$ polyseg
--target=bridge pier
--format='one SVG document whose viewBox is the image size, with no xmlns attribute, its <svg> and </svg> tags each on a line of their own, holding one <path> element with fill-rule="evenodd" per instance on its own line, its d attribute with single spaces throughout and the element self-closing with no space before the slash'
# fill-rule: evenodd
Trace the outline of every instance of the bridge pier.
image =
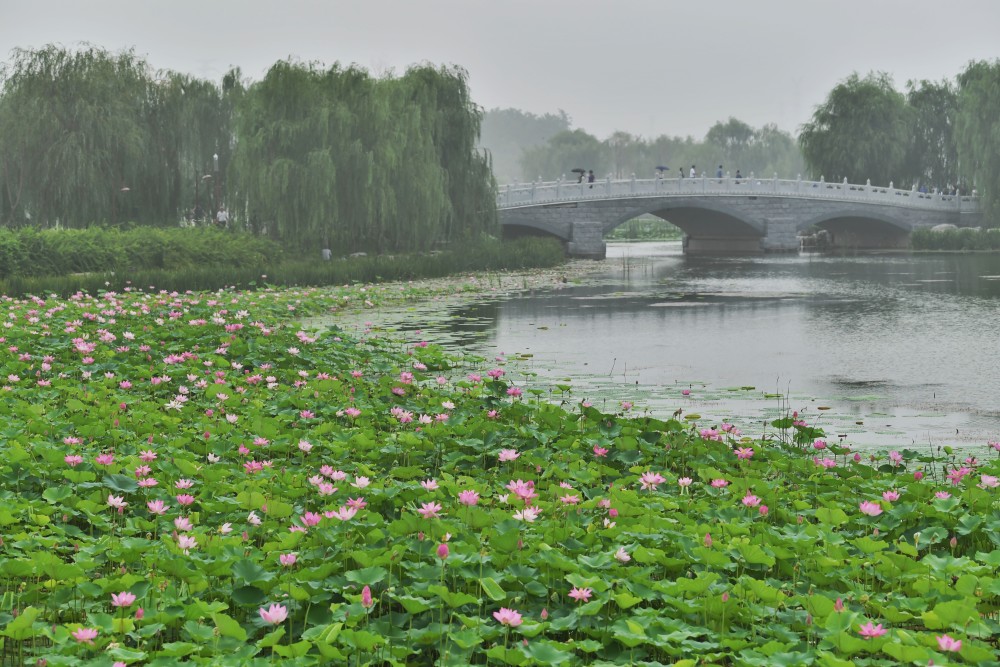
<svg viewBox="0 0 1000 667">
<path fill-rule="evenodd" d="M 570 229 L 570 238 L 566 245 L 567 253 L 570 257 L 590 259 L 604 259 L 606 255 L 606 244 L 603 239 L 604 225 L 601 221 L 572 221 Z"/>
</svg>

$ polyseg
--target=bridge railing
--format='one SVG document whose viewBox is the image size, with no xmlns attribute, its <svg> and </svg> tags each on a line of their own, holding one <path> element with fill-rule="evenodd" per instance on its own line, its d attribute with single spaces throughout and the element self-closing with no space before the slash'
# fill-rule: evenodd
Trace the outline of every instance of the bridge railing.
<svg viewBox="0 0 1000 667">
<path fill-rule="evenodd" d="M 560 181 L 538 182 L 500 186 L 496 204 L 500 209 L 553 203 L 606 199 L 699 196 L 778 196 L 865 202 L 933 210 L 960 211 L 976 211 L 979 203 L 975 197 L 921 192 L 910 190 L 866 184 L 851 184 L 847 182 L 810 181 L 797 179 L 760 178 L 752 175 L 738 178 L 729 175 L 721 177 L 630 179 L 615 180 L 608 178 L 593 182 Z"/>
</svg>

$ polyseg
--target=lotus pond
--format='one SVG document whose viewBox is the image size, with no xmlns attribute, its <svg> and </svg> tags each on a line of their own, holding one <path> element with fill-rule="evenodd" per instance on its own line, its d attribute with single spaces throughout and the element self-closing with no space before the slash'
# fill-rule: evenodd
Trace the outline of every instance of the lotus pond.
<svg viewBox="0 0 1000 667">
<path fill-rule="evenodd" d="M 5 299 L 0 355 L 3 422 L 0 463 L 0 548 L 2 664 L 10 665 L 646 665 L 999 665 L 1000 525 L 996 442 L 959 455 L 904 451 L 864 457 L 825 439 L 823 431 L 790 414 L 778 416 L 759 434 L 692 415 L 663 421 L 638 412 L 627 402 L 601 412 L 565 390 L 558 405 L 510 381 L 504 361 L 453 356 L 431 342 L 302 329 L 300 319 L 357 303 L 376 308 L 379 290 L 342 289 L 178 294 L 136 289 L 94 297 Z"/>
</svg>

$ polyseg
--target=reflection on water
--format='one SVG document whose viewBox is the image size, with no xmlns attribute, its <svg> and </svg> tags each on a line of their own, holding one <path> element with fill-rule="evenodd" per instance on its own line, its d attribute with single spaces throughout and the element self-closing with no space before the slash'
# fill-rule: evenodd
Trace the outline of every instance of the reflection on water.
<svg viewBox="0 0 1000 667">
<path fill-rule="evenodd" d="M 611 244 L 602 277 L 583 285 L 523 295 L 457 312 L 449 325 L 465 344 L 482 352 L 531 353 L 532 370 L 547 378 L 573 377 L 575 390 L 609 402 L 638 397 L 663 417 L 678 408 L 751 424 L 781 407 L 777 399 L 762 399 L 764 393 L 784 395 L 792 409 L 801 409 L 834 432 L 864 445 L 981 444 L 1000 435 L 1000 368 L 997 327 L 1000 304 L 1000 255 L 870 255 L 854 257 L 770 256 L 747 258 L 684 258 L 677 244 Z M 693 388 L 690 398 L 681 396 L 680 388 Z"/>
</svg>

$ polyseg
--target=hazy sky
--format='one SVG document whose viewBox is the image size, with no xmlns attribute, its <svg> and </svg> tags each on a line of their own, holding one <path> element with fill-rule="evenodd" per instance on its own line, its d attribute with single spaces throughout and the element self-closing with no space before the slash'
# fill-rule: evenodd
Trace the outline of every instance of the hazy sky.
<svg viewBox="0 0 1000 667">
<path fill-rule="evenodd" d="M 835 85 L 853 72 L 880 70 L 890 73 L 901 91 L 907 80 L 953 78 L 971 60 L 1000 58 L 1000 0 L 843 0 L 687 0 L 492 0 L 21 0 L 0 0 L 0 57 L 7 62 L 14 47 L 32 48 L 55 42 L 69 48 L 86 41 L 113 51 L 132 47 L 155 68 L 178 70 L 217 81 L 232 64 L 257 81 L 276 60 L 291 57 L 307 61 L 355 63 L 375 72 L 402 71 L 412 63 L 457 64 L 468 70 L 473 99 L 484 108 L 512 107 L 540 114 L 565 109 L 576 126 L 603 138 L 618 129 L 645 136 L 690 134 L 700 139 L 715 122 L 733 116 L 756 127 L 772 121 L 794 133 Z"/>
</svg>

